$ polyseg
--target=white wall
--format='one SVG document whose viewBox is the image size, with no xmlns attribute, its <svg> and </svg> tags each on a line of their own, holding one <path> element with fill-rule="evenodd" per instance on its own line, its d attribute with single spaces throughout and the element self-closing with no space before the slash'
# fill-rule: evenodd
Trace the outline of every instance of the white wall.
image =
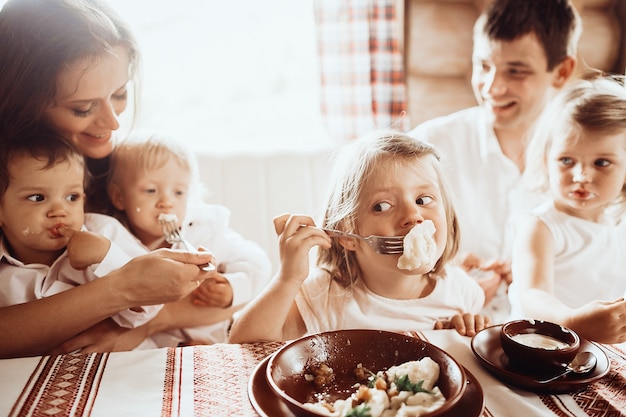
<svg viewBox="0 0 626 417">
<path fill-rule="evenodd" d="M 309 214 L 317 221 L 321 216 L 326 195 L 329 172 L 328 150 L 317 151 L 295 151 L 271 154 L 248 154 L 214 155 L 203 153 L 197 155 L 201 180 L 210 193 L 206 202 L 224 205 L 231 210 L 231 226 L 245 237 L 256 242 L 267 251 L 276 271 L 279 262 L 277 240 L 272 221 L 275 216 L 285 213 Z"/>
</svg>

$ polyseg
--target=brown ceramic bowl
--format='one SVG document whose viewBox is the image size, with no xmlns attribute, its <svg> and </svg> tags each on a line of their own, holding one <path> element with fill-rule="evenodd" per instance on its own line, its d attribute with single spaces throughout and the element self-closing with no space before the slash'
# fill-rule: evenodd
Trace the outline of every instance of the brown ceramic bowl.
<svg viewBox="0 0 626 417">
<path fill-rule="evenodd" d="M 437 385 L 446 399 L 442 407 L 432 413 L 423 415 L 438 416 L 447 411 L 461 399 L 466 385 L 466 376 L 463 369 L 456 360 L 439 348 L 427 342 L 403 334 L 377 330 L 344 330 L 310 335 L 294 341 L 284 346 L 271 357 L 268 364 L 266 376 L 270 387 L 296 416 L 316 417 L 324 415 L 303 407 L 303 403 L 314 402 L 321 398 L 331 403 L 338 399 L 345 399 L 355 392 L 355 385 L 358 381 L 354 373 L 358 364 L 374 372 L 387 369 L 392 366 L 419 359 L 429 357 L 440 365 L 440 373 Z M 311 369 L 318 369 L 323 363 L 331 368 L 335 377 L 332 382 L 321 387 L 308 380 L 304 375 L 311 375 Z"/>
<path fill-rule="evenodd" d="M 508 357 L 511 365 L 524 370 L 539 370 L 543 371 L 555 369 L 561 369 L 574 358 L 580 347 L 580 338 L 573 330 L 554 323 L 538 320 L 517 320 L 506 323 L 501 327 L 500 334 L 502 349 Z"/>
</svg>

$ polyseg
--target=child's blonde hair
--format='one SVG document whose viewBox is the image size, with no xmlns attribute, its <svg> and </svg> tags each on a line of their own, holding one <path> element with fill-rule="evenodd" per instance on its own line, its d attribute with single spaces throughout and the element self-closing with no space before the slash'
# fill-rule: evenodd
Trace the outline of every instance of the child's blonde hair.
<svg viewBox="0 0 626 417">
<path fill-rule="evenodd" d="M 541 193 L 547 192 L 549 188 L 549 182 L 547 162 L 547 155 L 555 138 L 586 139 L 593 139 L 594 134 L 607 135 L 624 133 L 624 144 L 626 148 L 626 90 L 623 77 L 611 76 L 613 77 L 599 77 L 587 80 L 579 80 L 565 87 L 554 99 L 546 109 L 540 118 L 531 141 L 527 149 L 526 164 L 524 179 L 526 186 L 531 190 Z M 615 202 L 621 212 L 626 210 L 626 185 L 621 194 Z"/>
<path fill-rule="evenodd" d="M 190 174 L 191 181 L 189 189 L 190 199 L 201 199 L 201 191 L 197 163 L 194 156 L 186 145 L 165 134 L 146 131 L 139 131 L 116 145 L 111 155 L 109 172 L 107 179 L 107 190 L 110 196 L 112 186 L 122 187 L 130 172 L 144 173 L 160 168 L 173 159 L 183 170 L 187 170 Z"/>
<path fill-rule="evenodd" d="M 459 230 L 457 216 L 452 204 L 451 196 L 447 182 L 439 163 L 440 158 L 436 150 L 430 145 L 402 133 L 401 132 L 375 132 L 344 147 L 335 162 L 332 178 L 332 186 L 323 222 L 323 227 L 359 234 L 357 226 L 357 211 L 360 203 L 364 185 L 375 172 L 381 161 L 431 159 L 438 178 L 448 227 L 446 245 L 442 255 L 431 272 L 430 276 L 445 276 L 444 266 L 457 254 L 459 243 Z M 355 254 L 339 245 L 334 245 L 329 249 L 320 248 L 318 254 L 318 266 L 328 270 L 334 279 L 346 286 L 354 282 L 360 273 Z"/>
</svg>

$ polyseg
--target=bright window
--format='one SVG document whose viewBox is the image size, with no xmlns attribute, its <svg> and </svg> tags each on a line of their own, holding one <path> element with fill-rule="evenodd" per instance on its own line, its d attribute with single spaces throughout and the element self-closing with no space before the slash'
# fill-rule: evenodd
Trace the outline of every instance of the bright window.
<svg viewBox="0 0 626 417">
<path fill-rule="evenodd" d="M 108 0 L 131 25 L 140 43 L 143 55 L 143 96 L 140 127 L 163 129 L 192 143 L 196 149 L 214 152 L 253 151 L 265 152 L 289 149 L 316 148 L 329 145 L 330 140 L 322 125 L 319 102 L 319 77 L 312 1 L 274 0 L 265 1 L 249 0 L 228 1 L 206 0 Z"/>
<path fill-rule="evenodd" d="M 139 41 L 143 57 L 143 96 L 139 127 L 164 130 L 175 137 L 189 141 L 195 149 L 213 153 L 246 151 L 261 152 L 327 147 L 331 143 L 322 123 L 319 101 L 319 79 L 312 0 L 239 0 L 235 1 L 211 0 L 107 0 L 130 24 Z"/>
</svg>

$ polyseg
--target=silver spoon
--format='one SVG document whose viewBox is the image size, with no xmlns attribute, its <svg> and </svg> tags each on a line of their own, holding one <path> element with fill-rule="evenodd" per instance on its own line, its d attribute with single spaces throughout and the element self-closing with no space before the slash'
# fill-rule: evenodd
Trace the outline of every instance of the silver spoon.
<svg viewBox="0 0 626 417">
<path fill-rule="evenodd" d="M 564 376 L 572 372 L 579 374 L 584 374 L 589 372 L 595 368 L 597 361 L 596 356 L 591 352 L 587 351 L 583 351 L 578 353 L 570 363 L 566 367 L 565 371 L 555 376 L 548 379 L 544 380 L 537 381 L 538 383 L 543 384 L 551 382 Z"/>
</svg>

